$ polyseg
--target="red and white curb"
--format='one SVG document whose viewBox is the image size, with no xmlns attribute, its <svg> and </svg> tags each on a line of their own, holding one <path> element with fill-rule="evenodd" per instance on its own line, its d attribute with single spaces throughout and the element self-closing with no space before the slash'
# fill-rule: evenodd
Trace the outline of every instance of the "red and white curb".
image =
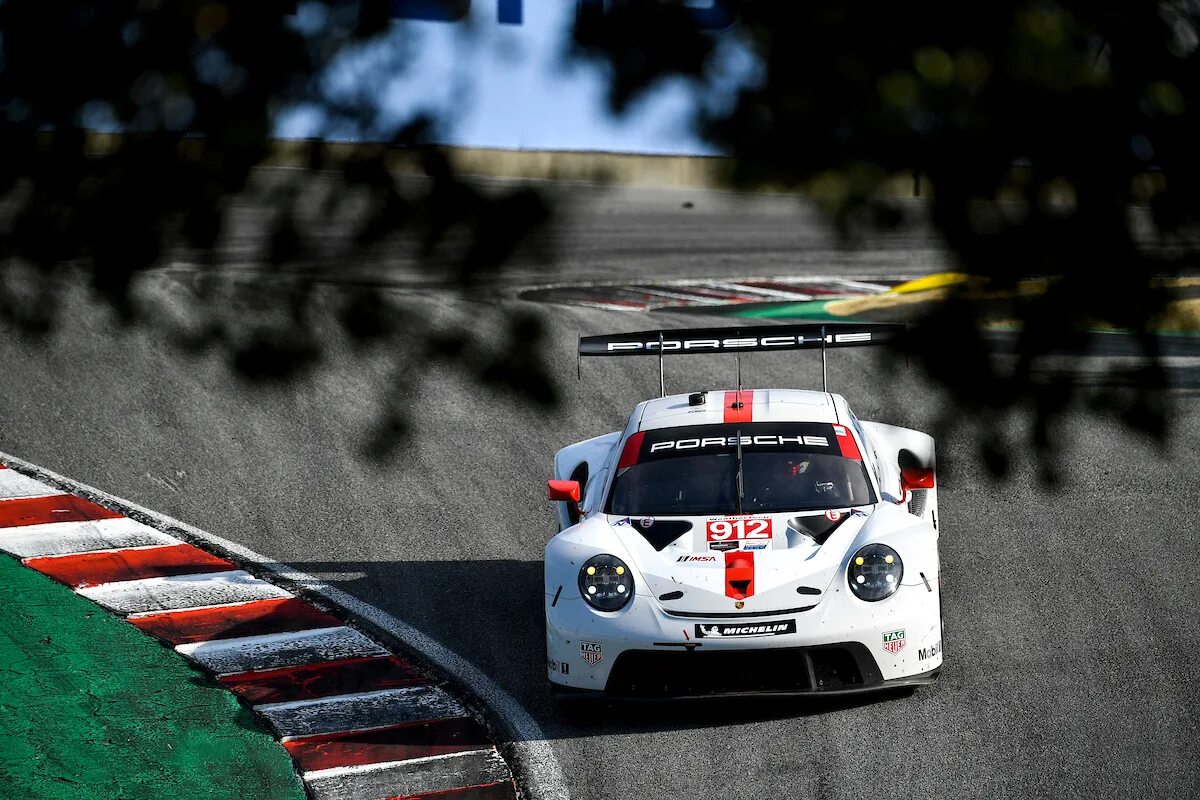
<svg viewBox="0 0 1200 800">
<path fill-rule="evenodd" d="M 574 305 L 611 310 L 634 311 L 648 311 L 750 304 L 800 302 L 875 295 L 884 293 L 902 281 L 894 278 L 854 279 L 837 276 L 777 276 L 728 280 L 683 280 L 617 284 L 556 284 L 522 290 L 518 296 L 524 300 Z"/>
<path fill-rule="evenodd" d="M 397 655 L 339 617 L 278 585 L 250 574 L 237 564 L 101 504 L 0 465 L 0 549 L 113 612 L 209 672 L 264 720 L 290 755 L 313 800 L 389 800 L 393 798 L 425 798 L 441 800 L 512 800 L 518 796 L 513 776 L 487 730 L 470 709 L 411 661 Z M 566 797 L 552 787 L 533 794 L 548 797 Z"/>
</svg>

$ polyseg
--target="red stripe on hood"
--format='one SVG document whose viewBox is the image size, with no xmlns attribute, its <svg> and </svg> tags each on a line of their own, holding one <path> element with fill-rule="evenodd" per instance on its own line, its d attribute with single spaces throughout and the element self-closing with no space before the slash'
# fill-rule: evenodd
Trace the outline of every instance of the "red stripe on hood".
<svg viewBox="0 0 1200 800">
<path fill-rule="evenodd" d="M 725 556 L 725 592 L 727 596 L 736 600 L 742 600 L 754 594 L 754 552 L 740 551 L 726 551 Z"/>
<path fill-rule="evenodd" d="M 725 391 L 724 404 L 724 423 L 753 422 L 753 408 L 754 394 L 753 390 Z"/>
</svg>

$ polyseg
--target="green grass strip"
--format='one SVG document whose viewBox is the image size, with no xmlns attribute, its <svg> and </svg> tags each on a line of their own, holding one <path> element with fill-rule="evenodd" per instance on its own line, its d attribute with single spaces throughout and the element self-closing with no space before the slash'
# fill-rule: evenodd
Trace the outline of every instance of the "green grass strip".
<svg viewBox="0 0 1200 800">
<path fill-rule="evenodd" d="M 54 800 L 156 800 L 160 798 L 205 799 L 303 800 L 305 793 L 286 753 L 237 701 L 173 651 L 68 589 L 0 554 L 0 788 L 0 796 Z"/>
<path fill-rule="evenodd" d="M 833 316 L 826 311 L 827 299 L 795 302 L 732 305 L 720 307 L 705 307 L 705 313 L 722 313 L 738 317 L 760 319 L 774 319 L 814 321 L 850 321 L 850 318 Z"/>
</svg>

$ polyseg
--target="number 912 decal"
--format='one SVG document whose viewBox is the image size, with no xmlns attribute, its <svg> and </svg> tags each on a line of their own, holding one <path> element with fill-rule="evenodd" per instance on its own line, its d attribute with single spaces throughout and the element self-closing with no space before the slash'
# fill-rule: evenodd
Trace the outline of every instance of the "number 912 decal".
<svg viewBox="0 0 1200 800">
<path fill-rule="evenodd" d="M 769 539 L 773 536 L 772 520 L 768 518 L 738 518 L 734 519 L 715 519 L 706 521 L 706 537 L 708 542 L 755 539 Z"/>
</svg>

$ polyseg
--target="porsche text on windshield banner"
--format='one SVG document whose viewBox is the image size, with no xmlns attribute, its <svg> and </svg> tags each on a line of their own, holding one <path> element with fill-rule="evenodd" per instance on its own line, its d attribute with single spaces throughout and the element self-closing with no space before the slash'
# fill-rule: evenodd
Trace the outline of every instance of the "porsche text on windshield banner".
<svg viewBox="0 0 1200 800">
<path fill-rule="evenodd" d="M 785 325 L 659 330 L 581 337 L 579 344 L 579 356 L 606 356 L 657 355 L 661 351 L 664 355 L 762 352 L 878 345 L 897 338 L 906 328 L 902 323 L 826 323 L 819 324 Z"/>
<path fill-rule="evenodd" d="M 622 467 L 659 459 L 702 454 L 718 454 L 735 452 L 740 442 L 743 452 L 795 451 L 840 456 L 844 455 L 836 429 L 845 427 L 824 423 L 788 423 L 715 424 L 658 429 L 636 433 L 628 441 L 636 449 L 623 455 Z"/>
</svg>

